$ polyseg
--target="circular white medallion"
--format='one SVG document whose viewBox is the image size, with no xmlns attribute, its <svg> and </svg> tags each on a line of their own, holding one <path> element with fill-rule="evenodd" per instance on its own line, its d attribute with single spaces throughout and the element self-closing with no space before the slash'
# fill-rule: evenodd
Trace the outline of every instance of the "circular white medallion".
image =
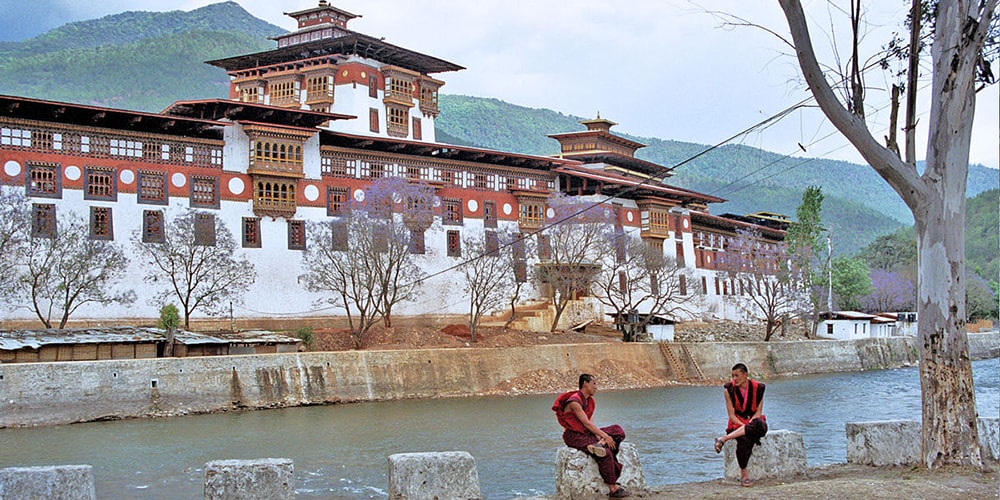
<svg viewBox="0 0 1000 500">
<path fill-rule="evenodd" d="M 353 198 L 358 202 L 363 202 L 365 199 L 365 194 L 363 190 L 359 189 L 354 192 Z"/>
<path fill-rule="evenodd" d="M 685 218 L 682 222 L 683 228 L 686 229 L 689 227 L 689 220 Z"/>
<path fill-rule="evenodd" d="M 21 171 L 21 166 L 18 162 L 10 160 L 12 161 L 7 161 L 4 165 L 4 171 L 6 175 L 12 177 L 20 175 Z"/>
<path fill-rule="evenodd" d="M 474 200 L 470 199 L 467 203 L 468 210 L 471 212 L 476 212 L 478 209 L 478 204 L 476 200 Z"/>
<path fill-rule="evenodd" d="M 75 166 L 67 166 L 64 172 L 65 177 L 70 180 L 74 181 L 80 179 L 82 173 L 79 167 Z"/>
<path fill-rule="evenodd" d="M 122 170 L 119 175 L 120 181 L 124 184 L 129 185 L 133 183 L 135 179 L 135 175 L 133 171 L 129 170 Z"/>
<path fill-rule="evenodd" d="M 555 217 L 555 213 L 554 209 L 550 207 L 550 208 L 547 209 L 546 214 L 547 218 L 551 219 Z"/>
<path fill-rule="evenodd" d="M 394 192 L 392 195 L 392 199 L 394 204 L 398 204 L 402 203 L 403 199 L 401 195 L 398 193 Z"/>
<path fill-rule="evenodd" d="M 305 197 L 308 201 L 316 201 L 319 197 L 319 189 L 314 185 L 310 184 L 305 187 L 303 193 Z"/>
<path fill-rule="evenodd" d="M 711 261 L 711 257 L 710 255 L 706 255 L 705 258 L 706 263 L 710 263 Z"/>
<path fill-rule="evenodd" d="M 440 207 L 441 205 L 441 198 L 438 196 L 434 196 L 433 201 L 432 203 L 434 207 Z"/>
<path fill-rule="evenodd" d="M 178 172 L 171 175 L 171 181 L 172 185 L 179 188 L 184 186 L 186 183 L 186 178 L 184 174 Z"/>
<path fill-rule="evenodd" d="M 505 203 L 502 208 L 503 212 L 506 216 L 511 214 L 513 209 L 511 204 L 507 203 Z"/>
<path fill-rule="evenodd" d="M 634 217 L 632 212 L 631 211 L 627 211 L 626 215 L 626 219 L 630 222 L 632 222 Z"/>
<path fill-rule="evenodd" d="M 245 188 L 245 184 L 243 180 L 239 178 L 234 177 L 229 180 L 228 185 L 229 190 L 232 194 L 237 195 L 242 194 Z"/>
</svg>

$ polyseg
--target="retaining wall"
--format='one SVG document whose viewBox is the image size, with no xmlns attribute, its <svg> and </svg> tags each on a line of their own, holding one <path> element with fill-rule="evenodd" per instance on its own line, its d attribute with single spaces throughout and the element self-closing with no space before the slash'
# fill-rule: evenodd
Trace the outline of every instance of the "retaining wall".
<svg viewBox="0 0 1000 500">
<path fill-rule="evenodd" d="M 0 427 L 61 424 L 104 419 L 161 416 L 245 408 L 262 408 L 343 402 L 466 396 L 486 393 L 502 383 L 527 373 L 545 370 L 573 373 L 596 371 L 607 362 L 668 378 L 673 375 L 656 343 L 603 343 L 504 348 L 434 349 L 398 351 L 356 351 L 209 357 L 10 364 L 0 365 Z M 915 364 L 918 358 L 915 338 L 884 338 L 855 341 L 822 341 L 722 343 L 689 343 L 685 347 L 708 379 L 727 379 L 734 362 L 745 362 L 755 377 L 867 370 Z M 970 334 L 970 352 L 975 359 L 995 355 L 1000 346 L 1000 334 Z"/>
</svg>

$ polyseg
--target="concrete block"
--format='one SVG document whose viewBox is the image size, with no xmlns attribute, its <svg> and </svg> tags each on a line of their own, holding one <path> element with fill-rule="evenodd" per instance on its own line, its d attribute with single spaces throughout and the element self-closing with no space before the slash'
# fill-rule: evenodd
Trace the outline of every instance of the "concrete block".
<svg viewBox="0 0 1000 500">
<path fill-rule="evenodd" d="M 591 456 L 578 450 L 567 447 L 563 447 L 558 450 L 556 458 L 556 499 L 600 499 L 607 498 L 609 490 L 600 475 L 597 463 Z M 618 480 L 620 485 L 635 493 L 645 491 L 646 487 L 644 475 L 636 447 L 631 442 L 622 442 L 617 457 L 623 468 L 622 473 Z"/>
<path fill-rule="evenodd" d="M 266 499 L 294 499 L 293 475 L 294 469 L 293 460 L 281 458 L 266 458 L 250 460 L 221 460 L 205 463 L 204 499 L 209 500 L 232 500 L 253 498 Z"/>
<path fill-rule="evenodd" d="M 982 458 L 996 461 L 1000 459 L 1000 418 L 978 418 L 978 429 Z"/>
<path fill-rule="evenodd" d="M 793 431 L 779 429 L 770 431 L 761 440 L 761 444 L 753 447 L 753 452 L 748 464 L 747 471 L 750 479 L 755 480 L 765 478 L 783 478 L 793 476 L 805 472 L 807 468 L 807 460 L 802 434 Z M 724 478 L 738 480 L 741 473 L 736 455 L 737 441 L 731 440 L 726 442 L 723 449 L 724 457 Z"/>
<path fill-rule="evenodd" d="M 0 499 L 7 500 L 95 500 L 95 491 L 91 465 L 64 465 L 57 466 L 17 467 L 0 469 Z"/>
<path fill-rule="evenodd" d="M 474 458 L 467 452 L 453 451 L 447 452 L 405 453 L 389 455 L 388 460 L 388 475 L 389 487 L 388 498 L 392 500 L 413 499 L 446 499 L 461 500 L 482 499 L 480 488 L 478 474 Z"/>
<path fill-rule="evenodd" d="M 845 424 L 847 463 L 875 466 L 899 466 L 920 464 L 921 460 L 921 422 L 911 420 L 895 420 L 893 421 L 849 422 Z"/>
</svg>

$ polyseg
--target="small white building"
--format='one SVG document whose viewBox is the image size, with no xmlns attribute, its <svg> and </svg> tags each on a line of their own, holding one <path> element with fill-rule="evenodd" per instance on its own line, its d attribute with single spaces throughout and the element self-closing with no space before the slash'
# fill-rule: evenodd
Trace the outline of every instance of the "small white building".
<svg viewBox="0 0 1000 500">
<path fill-rule="evenodd" d="M 873 326 L 872 322 L 877 316 L 854 311 L 828 311 L 820 314 L 821 321 L 817 330 L 816 338 L 838 340 L 851 340 L 874 337 Z"/>
</svg>

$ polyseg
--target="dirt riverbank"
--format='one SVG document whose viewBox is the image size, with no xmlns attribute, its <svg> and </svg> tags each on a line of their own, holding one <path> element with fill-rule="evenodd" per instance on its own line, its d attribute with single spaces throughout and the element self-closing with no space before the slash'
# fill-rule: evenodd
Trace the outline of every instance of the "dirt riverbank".
<svg viewBox="0 0 1000 500">
<path fill-rule="evenodd" d="M 804 474 L 791 478 L 759 480 L 750 488 L 741 487 L 738 483 L 721 479 L 707 482 L 678 484 L 654 487 L 640 498 L 689 500 L 694 499 L 860 499 L 922 499 L 931 500 L 954 499 L 996 499 L 1000 490 L 996 465 L 991 463 L 986 472 L 969 468 L 953 467 L 932 471 L 919 467 L 872 467 L 844 464 L 836 464 L 812 469 Z"/>
</svg>

